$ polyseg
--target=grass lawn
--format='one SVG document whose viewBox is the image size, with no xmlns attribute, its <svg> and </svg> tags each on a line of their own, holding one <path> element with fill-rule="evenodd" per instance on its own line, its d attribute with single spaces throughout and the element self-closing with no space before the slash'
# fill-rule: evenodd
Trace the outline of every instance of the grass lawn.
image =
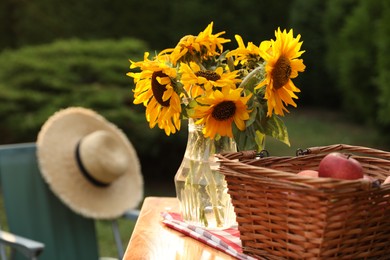
<svg viewBox="0 0 390 260">
<path fill-rule="evenodd" d="M 380 142 L 381 138 L 376 130 L 369 127 L 348 123 L 337 113 L 324 111 L 291 109 L 291 114 L 287 114 L 284 120 L 288 128 L 290 138 L 291 148 L 269 137 L 266 141 L 266 148 L 271 155 L 281 156 L 282 155 L 295 155 L 296 148 L 307 148 L 311 147 L 343 143 L 361 146 L 373 147 L 388 150 L 386 146 Z M 111 227 L 111 223 L 106 221 L 97 221 L 96 225 L 101 256 L 106 256 L 117 257 L 116 249 Z M 161 183 L 145 182 L 145 196 L 175 196 L 175 192 L 172 178 L 172 180 L 166 180 L 166 183 Z M 127 220 L 120 220 L 119 222 L 124 249 L 125 249 L 130 238 L 135 223 Z M 6 222 L 3 209 L 0 212 L 0 225 L 4 227 Z M 2 202 L 0 196 L 0 208 L 2 208 Z"/>
<path fill-rule="evenodd" d="M 295 110 L 291 109 L 289 114 L 285 116 L 284 121 L 288 129 L 291 147 L 271 138 L 266 138 L 265 148 L 271 155 L 282 156 L 280 155 L 293 156 L 298 148 L 306 148 L 320 146 L 325 146 L 335 144 L 347 144 L 382 149 L 390 151 L 389 147 L 382 143 L 378 132 L 373 128 L 347 122 L 343 117 L 335 112 L 324 111 L 312 109 L 300 110 Z"/>
</svg>

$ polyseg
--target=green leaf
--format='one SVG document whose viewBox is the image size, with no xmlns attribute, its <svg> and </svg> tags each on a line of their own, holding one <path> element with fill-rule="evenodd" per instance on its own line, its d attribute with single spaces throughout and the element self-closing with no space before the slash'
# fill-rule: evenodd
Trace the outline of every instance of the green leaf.
<svg viewBox="0 0 390 260">
<path fill-rule="evenodd" d="M 256 150 L 260 151 L 264 149 L 264 147 L 266 135 L 260 132 L 261 131 L 256 131 L 256 137 L 255 139 L 258 149 Z"/>
<path fill-rule="evenodd" d="M 247 127 L 245 131 L 240 131 L 233 123 L 233 135 L 237 145 L 237 147 L 239 151 L 252 150 L 257 150 L 256 136 L 256 132 L 253 125 Z"/>
<path fill-rule="evenodd" d="M 264 134 L 272 137 L 284 143 L 290 147 L 290 143 L 287 128 L 284 123 L 278 116 L 274 115 L 270 116 L 272 117 L 267 117 L 265 123 L 265 125 L 263 129 L 264 130 Z"/>
<path fill-rule="evenodd" d="M 257 115 L 257 110 L 255 107 L 251 113 L 250 112 L 249 119 L 244 123 L 246 123 L 246 127 L 250 126 L 251 125 L 255 122 Z"/>
</svg>

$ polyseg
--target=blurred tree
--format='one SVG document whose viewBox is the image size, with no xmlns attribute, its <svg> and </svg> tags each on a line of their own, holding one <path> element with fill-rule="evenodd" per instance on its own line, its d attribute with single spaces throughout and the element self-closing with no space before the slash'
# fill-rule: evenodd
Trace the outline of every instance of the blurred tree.
<svg viewBox="0 0 390 260">
<path fill-rule="evenodd" d="M 1 33 L 0 42 L 0 51 L 5 48 L 12 48 L 16 47 L 16 41 L 17 35 L 15 26 L 16 24 L 16 18 L 15 14 L 17 9 L 19 6 L 19 0 L 6 0 L 4 1 L 0 1 L 0 35 Z"/>
<path fill-rule="evenodd" d="M 172 0 L 170 7 L 170 16 L 168 23 L 171 30 L 170 34 L 172 40 L 169 45 L 175 44 L 183 35 L 191 33 L 196 34 L 207 26 L 211 21 L 214 21 L 214 32 L 226 31 L 224 37 L 232 39 L 231 44 L 226 45 L 229 49 L 237 47 L 237 45 L 234 39 L 234 34 L 240 34 L 245 42 L 250 41 L 258 45 L 262 41 L 274 37 L 274 31 L 279 27 L 283 28 L 288 27 L 289 8 L 291 1 L 285 0 L 269 2 L 253 0 L 240 1 L 230 0 L 218 0 L 214 1 L 196 0 L 189 2 L 185 2 L 178 0 Z"/>
<path fill-rule="evenodd" d="M 379 122 L 383 129 L 386 134 L 387 138 L 390 139 L 388 135 L 390 128 L 390 84 L 390 2 L 386 0 L 381 0 L 381 4 L 380 8 L 381 12 L 381 15 L 378 22 L 378 29 L 374 42 L 378 48 L 377 57 L 377 62 L 376 66 L 378 73 L 377 83 L 379 86 L 379 111 L 378 118 Z"/>
<path fill-rule="evenodd" d="M 340 87 L 343 109 L 350 118 L 362 123 L 374 123 L 376 119 L 376 115 L 378 108 L 378 85 L 374 82 L 377 75 L 376 65 L 377 51 L 375 45 L 375 36 L 378 25 L 378 20 L 381 16 L 380 5 L 380 1 L 368 1 L 362 0 L 356 1 L 348 0 L 326 1 L 327 7 L 326 15 L 327 13 L 326 37 L 328 45 L 328 58 L 327 63 L 329 71 L 333 76 L 337 86 Z"/>
<path fill-rule="evenodd" d="M 136 0 L 117 1 L 103 0 L 71 0 L 59 3 L 49 0 L 2 0 L 0 18 L 5 26 L 0 28 L 3 35 L 7 35 L 7 42 L 0 46 L 18 47 L 30 44 L 48 43 L 56 39 L 72 38 L 91 39 L 132 37 L 141 39 L 149 43 L 152 49 L 161 49 L 176 43 L 184 35 L 190 33 L 197 33 L 208 25 L 211 21 L 215 21 L 215 29 L 221 31 L 227 31 L 227 37 L 233 38 L 234 34 L 239 33 L 246 39 L 258 43 L 265 38 L 273 37 L 273 31 L 279 26 L 283 28 L 288 25 L 289 7 L 292 1 L 286 0 L 267 2 L 263 2 L 255 0 L 238 1 L 232 0 L 218 0 L 214 1 L 196 0 L 186 2 L 175 0 L 164 2 L 157 0 L 142 1 Z"/>
<path fill-rule="evenodd" d="M 297 86 L 301 89 L 302 93 L 299 94 L 302 98 L 301 102 L 307 105 L 321 107 L 325 107 L 329 109 L 337 109 L 340 105 L 340 96 L 337 88 L 334 88 L 334 83 L 329 75 L 329 72 L 324 65 L 325 61 L 327 46 L 324 40 L 324 27 L 323 29 L 324 11 L 326 1 L 318 0 L 306 1 L 308 0 L 294 0 L 290 12 L 290 20 L 295 33 L 300 33 L 303 41 L 302 49 L 306 51 L 302 56 L 306 67 L 305 72 L 295 80 Z"/>
</svg>

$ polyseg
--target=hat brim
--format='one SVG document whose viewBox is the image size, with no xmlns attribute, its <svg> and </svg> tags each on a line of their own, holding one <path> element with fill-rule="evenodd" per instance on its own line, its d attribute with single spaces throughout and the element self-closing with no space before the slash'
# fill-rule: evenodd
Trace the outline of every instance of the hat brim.
<svg viewBox="0 0 390 260">
<path fill-rule="evenodd" d="M 42 127 L 38 135 L 37 142 L 37 157 L 42 176 L 48 184 L 53 193 L 59 197 L 61 201 L 74 211 L 86 217 L 98 219 L 109 219 L 116 218 L 124 214 L 126 210 L 134 208 L 139 204 L 143 196 L 143 178 L 138 157 L 134 148 L 123 132 L 117 127 L 95 112 L 89 109 L 78 107 L 71 107 L 57 112 L 48 119 Z M 108 131 L 117 136 L 126 145 L 127 149 L 130 166 L 126 173 L 112 183 L 107 187 L 100 187 L 96 186 L 90 182 L 82 175 L 76 161 L 75 150 L 78 142 L 85 136 L 97 130 L 103 130 Z"/>
</svg>

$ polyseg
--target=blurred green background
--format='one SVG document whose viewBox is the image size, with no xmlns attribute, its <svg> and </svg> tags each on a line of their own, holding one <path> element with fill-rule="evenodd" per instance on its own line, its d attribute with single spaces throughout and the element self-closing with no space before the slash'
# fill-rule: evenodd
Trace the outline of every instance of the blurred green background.
<svg viewBox="0 0 390 260">
<path fill-rule="evenodd" d="M 288 147 L 273 140 L 266 140 L 266 148 L 274 155 L 294 155 L 296 148 L 342 143 L 370 146 L 386 149 L 390 148 L 390 54 L 390 0 L 289 0 L 269 1 L 247 0 L 238 1 L 228 0 L 207 1 L 203 0 L 180 1 L 138 0 L 71 0 L 67 1 L 39 0 L 1 0 L 0 5 L 0 144 L 34 142 L 42 124 L 57 110 L 71 106 L 84 106 L 95 110 L 124 130 L 135 147 L 140 158 L 145 179 L 146 195 L 174 195 L 173 177 L 181 161 L 185 147 L 187 135 L 186 131 L 167 137 L 160 129 L 150 129 L 144 117 L 144 107 L 132 105 L 133 80 L 125 75 L 129 70 L 129 59 L 136 61 L 142 59 L 144 51 L 155 52 L 175 45 L 181 37 L 187 34 L 197 34 L 214 20 L 214 33 L 226 31 L 225 37 L 233 40 L 226 48 L 231 49 L 236 47 L 234 34 L 240 34 L 246 42 L 250 41 L 258 45 L 263 40 L 274 38 L 274 29 L 294 29 L 294 35 L 301 34 L 303 55 L 306 71 L 293 81 L 301 90 L 297 109 L 291 108 L 290 113 L 284 118 L 289 131 L 292 146 Z M 128 239 L 129 233 L 127 228 L 125 235 Z"/>
<path fill-rule="evenodd" d="M 168 2 L 153 0 L 143 2 L 134 0 L 119 1 L 99 0 L 74 0 L 62 2 L 43 0 L 2 0 L 0 4 L 0 143 L 30 142 L 35 140 L 41 126 L 47 118 L 60 108 L 71 106 L 84 106 L 96 110 L 124 130 L 134 144 L 143 163 L 144 175 L 154 180 L 172 177 L 185 147 L 186 131 L 167 137 L 160 129 L 150 129 L 144 117 L 144 107 L 132 105 L 133 80 L 125 75 L 129 70 L 129 60 L 142 60 L 144 51 L 155 52 L 175 45 L 181 37 L 187 34 L 197 34 L 214 20 L 214 32 L 226 31 L 225 37 L 233 40 L 225 48 L 236 48 L 234 34 L 240 34 L 245 42 L 251 41 L 258 45 L 262 40 L 274 38 L 274 31 L 279 27 L 294 30 L 294 35 L 301 34 L 305 52 L 302 57 L 307 68 L 294 82 L 302 91 L 299 95 L 298 110 L 323 110 L 337 112 L 345 121 L 358 124 L 362 128 L 368 126 L 378 130 L 383 144 L 390 144 L 390 138 L 387 133 L 390 127 L 390 58 L 390 2 L 386 0 L 336 0 L 322 1 L 318 0 L 244 1 L 204 1 L 200 0 L 186 1 L 173 0 Z M 292 108 L 286 118 L 293 117 L 297 110 Z M 315 137 L 310 145 L 321 144 Z M 300 141 L 290 138 L 293 145 Z"/>
</svg>

